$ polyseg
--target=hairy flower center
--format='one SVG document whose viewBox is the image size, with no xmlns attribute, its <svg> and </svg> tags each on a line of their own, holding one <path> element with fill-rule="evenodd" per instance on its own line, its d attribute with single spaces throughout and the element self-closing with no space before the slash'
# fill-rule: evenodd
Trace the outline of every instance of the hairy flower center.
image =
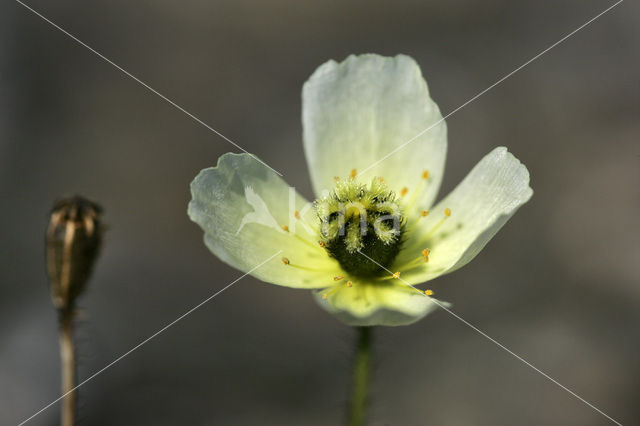
<svg viewBox="0 0 640 426">
<path fill-rule="evenodd" d="M 337 260 L 345 271 L 356 276 L 368 276 L 385 273 L 384 269 L 390 266 L 400 250 L 404 221 L 403 215 L 394 193 L 388 189 L 382 180 L 373 179 L 370 185 L 359 184 L 352 179 L 338 181 L 334 189 L 329 195 L 316 200 L 314 204 L 321 224 L 322 243 L 329 254 Z"/>
</svg>

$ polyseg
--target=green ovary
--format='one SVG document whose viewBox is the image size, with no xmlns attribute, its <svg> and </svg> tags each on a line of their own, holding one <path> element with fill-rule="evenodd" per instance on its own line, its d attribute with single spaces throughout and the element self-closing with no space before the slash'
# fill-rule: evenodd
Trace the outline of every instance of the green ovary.
<svg viewBox="0 0 640 426">
<path fill-rule="evenodd" d="M 373 179 L 369 186 L 358 183 L 352 179 L 339 181 L 333 191 L 328 195 L 315 201 L 314 205 L 321 224 L 320 233 L 323 239 L 324 246 L 329 254 L 338 261 L 344 271 L 355 276 L 363 276 L 368 277 L 388 273 L 384 270 L 390 265 L 399 253 L 405 225 L 403 215 L 394 192 L 389 190 L 381 180 Z"/>
</svg>

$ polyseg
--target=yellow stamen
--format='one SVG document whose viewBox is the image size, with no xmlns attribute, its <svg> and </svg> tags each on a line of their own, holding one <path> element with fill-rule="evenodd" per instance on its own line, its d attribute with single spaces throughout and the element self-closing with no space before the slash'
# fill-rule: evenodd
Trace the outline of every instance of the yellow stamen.
<svg viewBox="0 0 640 426">
<path fill-rule="evenodd" d="M 343 276 L 339 275 L 338 276 L 334 276 L 333 279 L 335 281 L 339 281 L 343 279 Z"/>
<path fill-rule="evenodd" d="M 398 272 L 400 271 L 396 272 L 393 274 L 393 278 L 395 279 L 399 279 L 400 277 L 400 272 Z"/>
<path fill-rule="evenodd" d="M 300 219 L 301 216 L 300 215 L 299 211 L 295 210 L 294 213 L 294 215 L 296 219 Z"/>
<path fill-rule="evenodd" d="M 430 176 L 430 172 L 425 169 L 421 174 L 422 179 L 418 182 L 417 186 L 413 190 L 412 194 L 407 204 L 407 210 L 412 210 L 415 205 L 419 200 L 425 186 L 427 180 Z M 422 216 L 426 216 L 429 212 L 426 210 L 420 213 Z"/>
<path fill-rule="evenodd" d="M 318 241 L 318 243 L 320 246 L 320 247 L 324 248 L 326 247 L 326 243 L 323 241 Z"/>
<path fill-rule="evenodd" d="M 352 281 L 347 281 L 346 286 L 348 287 L 352 287 L 353 284 Z"/>
<path fill-rule="evenodd" d="M 380 183 L 384 183 L 385 181 L 386 180 L 382 177 L 379 177 L 378 179 Z"/>
<path fill-rule="evenodd" d="M 329 291 L 322 294 L 322 298 L 326 300 L 328 296 L 329 296 L 339 290 L 341 288 L 338 286 L 336 286 Z"/>
<path fill-rule="evenodd" d="M 420 253 L 422 253 L 423 259 L 425 263 L 429 261 L 429 257 L 430 251 L 428 248 L 426 248 Z"/>
<path fill-rule="evenodd" d="M 287 225 L 282 225 L 282 227 L 283 231 L 288 232 L 289 232 L 289 229 Z"/>
<path fill-rule="evenodd" d="M 340 181 L 340 177 L 338 176 L 334 176 L 333 178 L 335 182 L 339 182 Z"/>
<path fill-rule="evenodd" d="M 429 255 L 431 251 L 430 249 L 426 248 L 421 251 L 421 256 L 415 258 L 409 261 L 405 264 L 400 266 L 401 269 L 407 269 L 409 270 L 418 267 L 422 267 L 421 264 L 426 263 L 429 261 Z M 388 278 L 391 279 L 392 277 Z"/>
<path fill-rule="evenodd" d="M 324 272 L 325 270 L 323 269 L 313 268 L 288 262 L 285 264 L 291 267 L 308 271 L 315 272 Z"/>
<path fill-rule="evenodd" d="M 287 257 L 282 257 L 282 261 L 284 265 L 291 267 L 313 272 L 324 272 L 324 270 L 322 269 L 313 268 L 292 263 L 290 261 Z"/>
<path fill-rule="evenodd" d="M 403 187 L 400 192 L 400 195 L 404 197 L 408 192 L 408 188 L 407 187 Z"/>
<path fill-rule="evenodd" d="M 296 238 L 302 242 L 306 244 L 310 247 L 314 249 L 316 249 L 316 247 L 314 243 L 312 241 L 305 238 L 301 236 L 296 233 L 293 233 L 292 236 Z"/>
<path fill-rule="evenodd" d="M 429 214 L 429 210 L 422 210 L 420 213 L 420 215 L 423 217 L 425 217 Z"/>
<path fill-rule="evenodd" d="M 430 296 L 433 295 L 433 291 L 429 289 L 428 289 L 424 291 L 424 293 L 426 296 Z"/>
<path fill-rule="evenodd" d="M 431 229 L 421 240 L 423 242 L 427 240 L 435 234 L 435 233 L 442 225 L 451 214 L 451 210 L 447 207 L 444 212 L 444 217 L 437 223 Z"/>
<path fill-rule="evenodd" d="M 350 177 L 353 179 L 355 178 L 357 174 L 357 170 L 355 169 L 356 168 L 352 169 L 350 173 Z"/>
</svg>

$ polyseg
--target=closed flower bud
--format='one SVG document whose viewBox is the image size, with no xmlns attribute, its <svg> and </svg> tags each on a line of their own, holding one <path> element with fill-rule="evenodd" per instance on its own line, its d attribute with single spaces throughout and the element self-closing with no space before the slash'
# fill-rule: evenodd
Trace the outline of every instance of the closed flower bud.
<svg viewBox="0 0 640 426">
<path fill-rule="evenodd" d="M 100 219 L 102 208 L 95 203 L 80 196 L 72 197 L 58 200 L 53 206 L 46 234 L 46 261 L 51 293 L 54 305 L 60 310 L 72 310 L 76 298 L 82 293 L 90 274 L 101 244 L 103 229 Z"/>
</svg>

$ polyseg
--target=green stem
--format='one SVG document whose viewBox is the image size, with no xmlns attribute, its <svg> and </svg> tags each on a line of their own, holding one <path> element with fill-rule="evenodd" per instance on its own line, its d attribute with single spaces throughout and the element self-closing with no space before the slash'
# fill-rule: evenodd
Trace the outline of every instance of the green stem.
<svg viewBox="0 0 640 426">
<path fill-rule="evenodd" d="M 372 339 L 372 327 L 357 327 L 358 334 L 356 344 L 353 374 L 353 384 L 351 400 L 349 406 L 349 426 L 361 426 L 365 424 L 368 399 L 368 393 L 371 379 L 372 361 L 371 347 Z"/>
</svg>

